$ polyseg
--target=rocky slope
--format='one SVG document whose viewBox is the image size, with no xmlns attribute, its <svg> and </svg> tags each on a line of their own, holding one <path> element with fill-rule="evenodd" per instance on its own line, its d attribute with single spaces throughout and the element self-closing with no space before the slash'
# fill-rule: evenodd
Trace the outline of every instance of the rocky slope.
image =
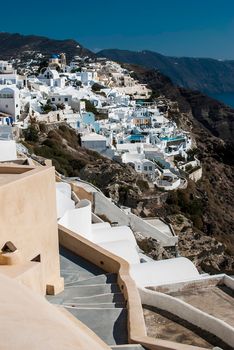
<svg viewBox="0 0 234 350">
<path fill-rule="evenodd" d="M 25 145 L 29 148 L 30 152 L 45 158 L 51 159 L 58 172 L 68 177 L 72 177 L 76 176 L 91 183 L 99 188 L 109 197 L 118 204 L 131 207 L 135 212 L 144 216 L 149 213 L 148 207 L 150 208 L 153 202 L 155 206 L 160 206 L 166 199 L 165 194 L 150 187 L 147 181 L 133 169 L 130 165 L 120 164 L 102 156 L 98 153 L 84 148 L 80 146 L 80 139 L 76 132 L 65 124 L 59 124 L 47 125 L 43 123 L 33 123 L 31 127 L 24 133 L 25 139 Z"/>
<path fill-rule="evenodd" d="M 232 199 L 234 194 L 230 187 L 233 176 L 229 167 L 214 158 L 207 150 L 203 159 L 205 175 L 203 180 L 198 184 L 191 183 L 187 190 L 174 192 L 169 195 L 149 186 L 147 182 L 128 165 L 122 165 L 101 156 L 95 152 L 87 150 L 81 147 L 79 138 L 75 131 L 65 125 L 57 125 L 33 124 L 25 136 L 25 143 L 31 152 L 46 158 L 50 158 L 58 171 L 66 176 L 77 176 L 98 186 L 107 196 L 112 198 L 117 204 L 131 207 L 133 212 L 142 216 L 161 216 L 173 225 L 179 237 L 179 246 L 180 254 L 188 257 L 195 262 L 199 269 L 212 273 L 222 271 L 232 274 L 234 273 L 234 261 L 232 257 L 234 244 L 233 237 L 233 218 Z M 149 255 L 155 259 L 172 257 L 171 252 L 163 250 L 154 240 L 143 240 L 137 236 L 140 247 Z M 208 168 L 215 163 L 215 171 Z M 225 172 L 225 176 L 221 174 L 221 170 Z M 225 179 L 226 183 L 222 183 Z"/>
<path fill-rule="evenodd" d="M 0 32 L 0 59 L 8 60 L 8 59 L 12 58 L 28 57 L 26 56 L 34 57 L 34 53 L 41 53 L 47 57 L 54 53 L 60 53 L 62 52 L 66 53 L 68 60 L 72 59 L 75 55 L 84 56 L 95 56 L 92 52 L 85 48 L 76 41 L 71 39 L 64 40 L 60 40 L 50 39 L 46 37 L 39 36 L 33 35 L 22 35 L 18 33 L 8 33 Z"/>
<path fill-rule="evenodd" d="M 153 68 L 158 70 L 162 73 L 171 78 L 174 83 L 179 86 L 196 90 L 202 91 L 206 93 L 233 92 L 234 90 L 234 60 L 230 60 L 222 61 L 213 59 L 205 58 L 175 57 L 168 57 L 152 51 L 144 51 L 136 52 L 124 50 L 112 49 L 99 51 L 98 55 L 104 57 L 120 62 L 140 65 L 149 68 Z"/>
<path fill-rule="evenodd" d="M 196 184 L 191 182 L 186 190 L 173 192 L 169 196 L 167 200 L 167 204 L 164 208 L 164 215 L 176 215 L 181 213 L 194 222 L 194 227 L 205 235 L 218 240 L 225 246 L 225 250 L 234 255 L 234 210 L 233 206 L 234 186 L 234 138 L 233 121 L 234 111 L 226 106 L 199 93 L 179 88 L 173 85 L 170 80 L 154 70 L 146 70 L 137 66 L 127 65 L 129 69 L 134 70 L 134 75 L 142 82 L 147 83 L 153 90 L 154 99 L 160 94 L 160 100 L 165 99 L 170 108 L 169 115 L 182 125 L 182 127 L 191 131 L 196 141 L 197 147 L 197 154 L 202 163 L 203 169 L 203 178 Z"/>
</svg>

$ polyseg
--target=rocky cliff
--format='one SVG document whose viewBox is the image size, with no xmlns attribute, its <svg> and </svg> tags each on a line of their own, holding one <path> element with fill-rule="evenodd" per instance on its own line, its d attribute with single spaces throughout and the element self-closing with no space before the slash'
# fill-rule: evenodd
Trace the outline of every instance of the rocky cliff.
<svg viewBox="0 0 234 350">
<path fill-rule="evenodd" d="M 160 96 L 159 100 L 165 100 L 170 107 L 169 116 L 179 122 L 183 128 L 188 130 L 192 133 L 197 145 L 197 154 L 202 163 L 203 169 L 203 178 L 197 183 L 190 182 L 187 189 L 170 193 L 164 208 L 164 215 L 168 218 L 172 215 L 182 214 L 192 221 L 196 232 L 200 232 L 199 237 L 206 236 L 216 239 L 222 243 L 226 252 L 232 255 L 234 254 L 234 210 L 233 206 L 234 186 L 234 136 L 233 121 L 234 111 L 222 104 L 200 93 L 189 90 L 182 89 L 174 86 L 170 80 L 154 70 L 147 70 L 141 67 L 131 65 L 127 65 L 128 69 L 132 70 L 134 75 L 142 82 L 146 83 L 153 89 L 153 98 Z M 196 233 L 192 244 L 196 245 Z M 209 247 L 206 244 L 203 248 L 209 251 Z M 230 269 L 234 270 L 233 262 Z M 223 269 L 226 262 L 223 261 Z"/>
<path fill-rule="evenodd" d="M 178 109 L 172 107 L 171 110 L 174 117 L 178 114 L 178 122 L 180 123 L 184 122 L 183 127 L 187 128 L 186 124 L 189 125 L 196 122 L 197 129 L 205 130 L 208 134 L 224 140 L 224 141 L 233 143 L 234 137 L 234 109 L 233 109 L 218 101 L 200 92 L 187 89 L 181 88 L 173 84 L 171 80 L 156 70 L 152 69 L 148 69 L 135 65 L 125 64 L 124 66 L 131 71 L 133 76 L 141 82 L 148 85 L 153 91 L 152 99 L 154 99 L 160 96 L 164 96 L 167 100 L 175 103 Z"/>
<path fill-rule="evenodd" d="M 174 83 L 179 86 L 208 93 L 233 92 L 234 90 L 234 60 L 227 60 L 223 61 L 207 58 L 174 57 L 168 57 L 152 51 L 143 51 L 135 52 L 126 50 L 110 49 L 99 51 L 98 55 L 104 57 L 120 62 L 140 65 L 149 68 L 158 70 L 165 75 L 171 78 Z"/>
<path fill-rule="evenodd" d="M 33 35 L 22 35 L 18 33 L 8 33 L 0 32 L 0 59 L 7 60 L 11 58 L 18 58 L 27 56 L 34 57 L 34 53 L 40 53 L 46 56 L 49 56 L 54 53 L 66 53 L 68 60 L 72 59 L 75 55 L 84 56 L 89 56 L 91 57 L 95 55 L 76 41 L 71 39 L 61 40 L 50 39 L 46 37 L 39 36 Z"/>
</svg>

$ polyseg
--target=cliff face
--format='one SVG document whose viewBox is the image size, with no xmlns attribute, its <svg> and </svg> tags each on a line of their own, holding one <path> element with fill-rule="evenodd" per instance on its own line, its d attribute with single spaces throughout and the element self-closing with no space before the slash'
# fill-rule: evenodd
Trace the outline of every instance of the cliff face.
<svg viewBox="0 0 234 350">
<path fill-rule="evenodd" d="M 120 62 L 140 65 L 149 68 L 157 69 L 162 73 L 171 78 L 174 83 L 179 86 L 209 93 L 230 92 L 234 92 L 234 60 L 221 61 L 207 58 L 171 57 L 165 56 L 155 52 L 149 51 L 134 52 L 132 51 L 112 49 L 99 51 L 98 55 L 104 57 Z"/>
<path fill-rule="evenodd" d="M 153 98 L 162 95 L 166 97 L 169 101 L 175 102 L 178 107 L 179 113 L 179 122 L 183 122 L 182 117 L 185 113 L 184 124 L 196 123 L 198 129 L 204 130 L 211 135 L 219 138 L 227 142 L 233 143 L 234 139 L 234 109 L 233 109 L 218 101 L 211 98 L 204 94 L 197 91 L 181 88 L 173 84 L 171 80 L 155 70 L 144 68 L 136 65 L 124 64 L 126 68 L 133 72 L 133 76 L 141 82 L 148 85 L 153 91 Z M 173 111 L 174 115 L 176 115 L 177 111 Z M 182 126 L 186 128 L 186 124 Z"/>
<path fill-rule="evenodd" d="M 0 33 L 0 59 L 8 60 L 13 57 L 16 58 L 21 57 L 27 55 L 27 52 L 33 51 L 41 53 L 47 56 L 51 55 L 53 53 L 58 53 L 65 52 L 69 61 L 74 55 L 85 56 L 95 56 L 92 52 L 85 48 L 76 41 L 71 39 L 64 40 L 60 40 L 50 39 L 46 37 L 39 36 L 33 35 L 23 35 L 16 33 L 13 34 L 9 33 Z"/>
<path fill-rule="evenodd" d="M 181 88 L 179 90 L 181 95 L 189 105 L 191 109 L 192 114 L 195 120 L 200 123 L 202 127 L 210 131 L 212 135 L 222 139 L 225 141 L 234 142 L 234 109 L 231 108 L 218 101 L 211 98 L 197 91 L 188 90 Z"/>
<path fill-rule="evenodd" d="M 233 255 L 234 253 L 234 210 L 233 206 L 234 186 L 234 134 L 233 125 L 234 110 L 198 92 L 179 88 L 173 85 L 170 80 L 161 75 L 159 72 L 152 70 L 146 70 L 140 67 L 131 65 L 127 65 L 128 69 L 132 70 L 137 78 L 142 82 L 147 83 L 153 90 L 153 96 L 164 95 L 167 102 L 173 101 L 170 112 L 171 118 L 175 118 L 180 123 L 183 128 L 191 131 L 196 141 L 198 153 L 198 158 L 201 160 L 203 168 L 203 178 L 197 183 L 190 183 L 187 189 L 170 193 L 165 208 L 164 216 L 182 214 L 194 222 L 195 228 L 201 235 L 210 237 L 218 240 L 223 243 L 226 251 Z M 230 269 L 234 270 L 233 262 Z M 224 260 L 221 264 L 225 265 Z"/>
</svg>

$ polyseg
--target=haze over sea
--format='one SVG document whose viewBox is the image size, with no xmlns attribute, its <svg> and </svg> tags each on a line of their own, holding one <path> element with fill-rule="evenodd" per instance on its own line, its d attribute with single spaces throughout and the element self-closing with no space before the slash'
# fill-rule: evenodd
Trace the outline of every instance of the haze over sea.
<svg viewBox="0 0 234 350">
<path fill-rule="evenodd" d="M 221 102 L 222 102 L 231 107 L 234 108 L 234 92 L 223 92 L 225 93 L 211 94 L 210 95 L 210 96 Z"/>
</svg>

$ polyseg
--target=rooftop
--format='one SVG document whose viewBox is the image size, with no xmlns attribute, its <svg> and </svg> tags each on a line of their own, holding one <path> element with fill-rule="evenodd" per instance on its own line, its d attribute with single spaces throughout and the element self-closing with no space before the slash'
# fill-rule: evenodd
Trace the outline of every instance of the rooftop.
<svg viewBox="0 0 234 350">
<path fill-rule="evenodd" d="M 82 141 L 97 141 L 95 140 L 102 141 L 106 141 L 106 137 L 95 133 L 89 133 L 91 134 L 84 135 L 81 137 Z"/>
<path fill-rule="evenodd" d="M 153 226 L 154 226 L 159 230 L 166 234 L 167 235 L 172 236 L 174 235 L 169 225 L 163 222 L 161 219 L 157 218 L 145 218 L 144 220 L 146 221 Z"/>
<path fill-rule="evenodd" d="M 2 163 L 0 166 L 0 186 L 8 183 L 13 182 L 25 176 L 25 173 L 33 171 L 40 171 L 40 169 L 43 170 L 43 168 L 41 168 L 33 169 L 32 167 L 21 165 L 17 165 L 14 163 Z"/>
<path fill-rule="evenodd" d="M 213 348 L 213 345 L 217 345 L 217 339 L 213 336 L 208 334 L 197 327 L 195 327 L 174 315 L 156 308 L 155 307 L 151 307 L 144 305 L 144 316 L 146 324 L 147 331 L 147 335 L 156 338 L 173 341 L 177 343 L 191 345 L 211 349 Z"/>
<path fill-rule="evenodd" d="M 223 285 L 215 285 L 201 288 L 197 288 L 175 292 L 169 293 L 171 295 L 186 302 L 187 303 L 203 311 L 224 321 L 230 325 L 230 326 L 234 327 L 234 291 Z"/>
</svg>

